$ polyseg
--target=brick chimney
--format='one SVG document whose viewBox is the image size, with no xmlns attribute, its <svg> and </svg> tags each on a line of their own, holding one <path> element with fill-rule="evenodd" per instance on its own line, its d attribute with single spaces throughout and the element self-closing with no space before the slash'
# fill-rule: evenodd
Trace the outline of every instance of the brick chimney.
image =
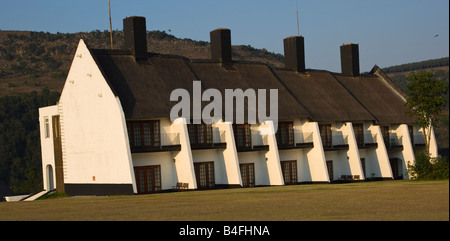
<svg viewBox="0 0 450 241">
<path fill-rule="evenodd" d="M 348 43 L 350 44 L 345 44 L 341 46 L 340 45 L 341 61 L 341 66 L 342 74 L 346 75 L 355 76 L 359 76 L 360 74 L 359 57 L 359 49 L 358 44 Z"/>
<path fill-rule="evenodd" d="M 294 70 L 298 72 L 305 72 L 305 62 L 304 41 L 304 37 L 300 36 L 290 36 L 292 37 L 288 37 L 283 40 L 284 44 L 285 66 L 285 68 Z"/>
<path fill-rule="evenodd" d="M 231 37 L 231 33 L 230 29 L 220 28 L 214 30 L 210 32 L 211 50 L 211 57 L 213 61 L 221 62 L 224 65 L 231 65 L 232 63 Z"/>
<path fill-rule="evenodd" d="M 123 19 L 123 27 L 124 33 L 125 47 L 127 50 L 131 50 L 132 54 L 134 55 L 136 59 L 147 59 L 147 52 L 146 21 L 145 17 L 136 16 L 126 17 L 128 18 Z"/>
</svg>

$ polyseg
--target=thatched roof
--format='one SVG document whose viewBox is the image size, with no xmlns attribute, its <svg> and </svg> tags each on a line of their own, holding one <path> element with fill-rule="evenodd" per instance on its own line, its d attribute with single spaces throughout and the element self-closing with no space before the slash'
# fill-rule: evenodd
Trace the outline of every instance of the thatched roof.
<svg viewBox="0 0 450 241">
<path fill-rule="evenodd" d="M 279 81 L 272 68 L 264 64 L 252 62 L 235 62 L 232 67 L 224 68 L 221 63 L 207 62 L 204 61 L 200 62 L 189 62 L 189 64 L 192 68 L 192 70 L 201 81 L 205 89 L 214 88 L 221 91 L 223 99 L 225 96 L 224 89 L 237 89 L 239 88 L 243 90 L 252 89 L 256 91 L 259 89 L 266 89 L 267 110 L 266 113 L 268 114 L 270 97 L 269 94 L 270 89 L 278 89 L 278 118 L 281 119 L 306 118 L 311 118 L 311 116 L 307 110 L 292 96 L 287 88 Z"/>
<path fill-rule="evenodd" d="M 351 92 L 361 105 L 365 107 L 372 115 L 376 117 L 377 122 L 381 124 L 399 124 L 403 123 L 410 124 L 414 122 L 414 119 L 407 114 L 406 99 L 405 100 L 406 94 L 399 89 L 387 76 L 371 74 L 367 76 L 359 77 L 355 77 L 336 75 L 337 80 L 349 91 Z M 374 69 L 378 68 L 376 65 Z"/>
<path fill-rule="evenodd" d="M 362 106 L 358 102 L 336 79 L 335 75 L 326 71 L 308 71 L 305 73 L 299 73 L 294 71 L 278 70 L 276 72 L 280 79 L 304 106 L 306 106 L 315 121 L 321 122 L 344 121 L 358 121 L 375 120 L 373 116 Z"/>
<path fill-rule="evenodd" d="M 132 54 L 123 54 L 123 51 L 101 51 L 93 50 L 98 63 L 113 90 L 120 100 L 126 117 L 135 119 L 144 118 L 152 118 L 169 117 L 170 111 L 175 103 L 170 101 L 170 95 L 172 91 L 178 88 L 182 88 L 188 90 L 192 90 L 192 81 L 196 79 L 185 59 L 181 58 L 155 56 L 151 56 L 146 60 L 137 62 Z"/>
<path fill-rule="evenodd" d="M 202 80 L 202 90 L 213 88 L 220 91 L 224 100 L 224 89 L 266 89 L 268 95 L 270 89 L 278 89 L 278 119 L 306 118 L 317 122 L 348 121 L 373 121 L 383 123 L 411 123 L 411 119 L 405 114 L 406 110 L 401 95 L 394 88 L 390 87 L 393 83 L 386 84 L 385 76 L 373 73 L 355 77 L 346 76 L 326 71 L 308 70 L 304 73 L 288 70 L 271 68 L 265 64 L 253 62 L 240 62 L 234 61 L 232 65 L 224 66 L 220 63 L 209 60 L 191 60 L 183 57 L 154 54 L 149 53 L 147 60 L 136 60 L 130 51 L 116 50 L 90 50 L 96 61 L 115 94 L 119 97 L 127 119 L 154 118 L 169 117 L 171 108 L 177 103 L 169 100 L 171 92 L 179 87 L 188 91 L 192 95 L 192 84 L 194 80 Z M 203 106 L 208 103 L 202 102 Z"/>
</svg>

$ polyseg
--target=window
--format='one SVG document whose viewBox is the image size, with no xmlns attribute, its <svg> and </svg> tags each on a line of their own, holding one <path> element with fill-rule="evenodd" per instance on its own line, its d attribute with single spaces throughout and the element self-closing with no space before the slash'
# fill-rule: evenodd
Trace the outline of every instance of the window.
<svg viewBox="0 0 450 241">
<path fill-rule="evenodd" d="M 189 124 L 188 127 L 190 142 L 191 146 L 194 147 L 212 145 L 213 141 L 212 140 L 212 125 L 202 124 Z"/>
<path fill-rule="evenodd" d="M 297 170 L 296 161 L 294 160 L 292 161 L 281 161 L 281 166 L 284 179 L 285 185 L 288 185 L 297 184 Z"/>
<path fill-rule="evenodd" d="M 160 124 L 159 120 L 149 120 L 145 121 L 127 121 L 127 126 L 130 144 L 131 152 L 148 151 L 160 147 Z"/>
<path fill-rule="evenodd" d="M 194 167 L 196 176 L 197 186 L 199 189 L 203 189 L 212 188 L 215 186 L 214 167 L 214 162 L 201 162 L 199 163 L 194 163 Z"/>
<path fill-rule="evenodd" d="M 353 127 L 356 140 L 357 144 L 359 147 L 364 146 L 364 137 L 363 128 L 363 124 L 353 124 Z"/>
<path fill-rule="evenodd" d="M 240 164 L 240 168 L 242 183 L 243 187 L 254 187 L 255 185 L 255 180 L 254 163 L 247 163 L 245 164 Z"/>
<path fill-rule="evenodd" d="M 144 194 L 145 193 L 152 193 L 161 191 L 161 173 L 160 166 L 158 165 L 156 166 L 149 166 L 135 167 L 136 184 L 137 184 L 138 193 Z"/>
<path fill-rule="evenodd" d="M 49 118 L 48 117 L 44 117 L 44 128 L 45 138 L 49 138 L 50 136 Z"/>
<path fill-rule="evenodd" d="M 293 122 L 279 122 L 278 125 L 278 129 L 276 134 L 277 142 L 278 146 L 294 146 L 294 141 L 293 126 Z"/>
<path fill-rule="evenodd" d="M 234 124 L 233 127 L 235 137 L 236 147 L 239 149 L 248 149 L 252 147 L 251 144 L 251 135 L 250 124 Z"/>
<path fill-rule="evenodd" d="M 331 148 L 332 146 L 331 126 L 330 124 L 329 124 L 321 124 L 320 126 L 319 124 L 320 136 L 321 134 L 322 143 L 324 148 Z"/>
</svg>

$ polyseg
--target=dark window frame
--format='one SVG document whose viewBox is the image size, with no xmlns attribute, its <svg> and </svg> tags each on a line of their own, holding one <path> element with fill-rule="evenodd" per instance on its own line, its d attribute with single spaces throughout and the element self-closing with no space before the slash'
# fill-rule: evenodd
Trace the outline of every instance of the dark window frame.
<svg viewBox="0 0 450 241">
<path fill-rule="evenodd" d="M 298 180 L 297 165 L 297 161 L 295 160 L 290 160 L 288 161 L 280 161 L 282 172 L 285 184 L 286 185 L 292 185 L 297 184 Z"/>
<path fill-rule="evenodd" d="M 254 163 L 244 163 L 240 164 L 240 169 L 242 182 L 242 186 L 245 187 L 254 187 L 255 185 L 255 168 Z"/>
<path fill-rule="evenodd" d="M 160 192 L 162 190 L 161 185 L 161 166 L 159 165 L 152 165 L 150 166 L 140 166 L 134 167 L 135 173 L 137 190 L 139 194 L 143 194 L 154 193 Z"/>
<path fill-rule="evenodd" d="M 233 128 L 236 146 L 237 149 L 251 149 L 252 147 L 251 134 L 250 124 L 233 124 Z"/>
<path fill-rule="evenodd" d="M 279 122 L 276 134 L 276 137 L 278 146 L 283 147 L 290 147 L 294 146 L 294 137 L 293 122 L 291 121 L 287 121 L 285 122 Z"/>
<path fill-rule="evenodd" d="M 213 145 L 213 141 L 212 126 L 211 124 L 206 124 L 202 123 L 204 124 L 188 124 L 188 131 L 191 147 L 196 147 L 209 146 Z"/>
<path fill-rule="evenodd" d="M 160 120 L 133 120 L 131 121 L 127 121 L 127 127 L 130 146 L 131 151 L 133 152 L 150 151 L 161 147 L 161 141 Z"/>
<path fill-rule="evenodd" d="M 365 145 L 364 136 L 364 125 L 361 123 L 355 123 L 357 124 L 353 124 L 353 127 L 356 141 L 358 146 L 361 147 Z"/>
<path fill-rule="evenodd" d="M 322 140 L 322 144 L 324 148 L 332 148 L 332 135 L 331 124 L 320 124 L 319 127 L 320 135 Z"/>
<path fill-rule="evenodd" d="M 197 163 L 194 163 L 195 176 L 196 174 L 197 188 L 200 189 L 211 189 L 215 187 L 215 177 L 214 162 L 196 162 Z"/>
</svg>

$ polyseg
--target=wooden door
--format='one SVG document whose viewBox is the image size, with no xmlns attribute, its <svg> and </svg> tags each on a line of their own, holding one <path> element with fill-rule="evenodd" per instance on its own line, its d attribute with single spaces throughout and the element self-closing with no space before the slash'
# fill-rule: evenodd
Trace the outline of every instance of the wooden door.
<svg viewBox="0 0 450 241">
<path fill-rule="evenodd" d="M 161 172 L 159 164 L 154 166 L 147 166 L 135 167 L 135 171 L 136 181 L 138 192 L 140 194 L 152 193 L 161 191 Z"/>
<path fill-rule="evenodd" d="M 254 163 L 247 163 L 243 164 L 240 164 L 240 169 L 242 182 L 242 186 L 245 187 L 254 187 L 255 185 L 255 180 Z"/>
<path fill-rule="evenodd" d="M 333 161 L 331 160 L 327 161 L 326 162 L 327 168 L 330 181 L 331 182 L 333 182 L 334 179 L 333 174 Z"/>
<path fill-rule="evenodd" d="M 297 183 L 297 169 L 296 160 L 292 160 L 294 161 L 281 161 L 282 172 L 285 184 L 286 185 L 298 184 Z"/>
<path fill-rule="evenodd" d="M 194 163 L 194 167 L 196 176 L 197 186 L 199 189 L 203 189 L 214 188 L 215 186 L 214 164 L 214 162 L 201 162 L 199 163 Z"/>
<path fill-rule="evenodd" d="M 399 167 L 401 163 L 401 160 L 398 158 L 392 158 L 391 160 L 390 158 L 390 163 L 394 180 L 397 180 L 402 179 L 402 174 Z"/>
</svg>

